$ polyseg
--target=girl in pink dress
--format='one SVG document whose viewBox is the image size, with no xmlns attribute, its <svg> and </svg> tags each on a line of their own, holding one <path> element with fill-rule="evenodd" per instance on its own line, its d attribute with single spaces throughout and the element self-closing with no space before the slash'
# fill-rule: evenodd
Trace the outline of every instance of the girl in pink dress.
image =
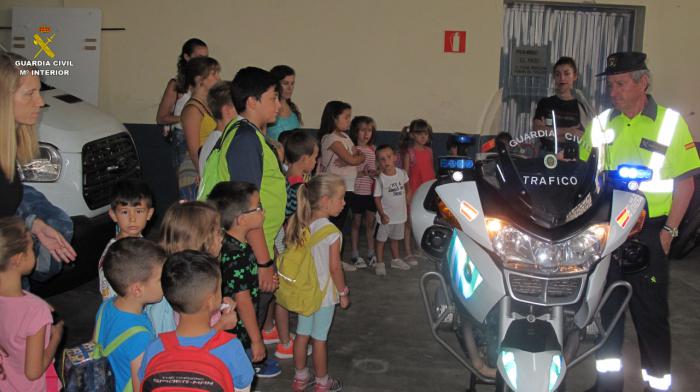
<svg viewBox="0 0 700 392">
<path fill-rule="evenodd" d="M 55 355 L 62 336 L 63 328 L 63 321 L 54 322 L 52 315 L 52 308 L 40 298 L 22 289 L 21 281 L 23 276 L 29 275 L 33 270 L 36 262 L 32 239 L 22 220 L 16 217 L 0 218 L 0 316 L 0 347 L 4 349 L 4 353 L 0 355 L 0 360 L 5 376 L 0 378 L 0 391 L 7 392 L 15 391 L 30 392 L 58 391 L 61 385 L 53 364 Z"/>
<path fill-rule="evenodd" d="M 407 171 L 409 178 L 409 182 L 410 194 L 414 194 L 417 189 L 424 183 L 436 178 L 435 174 L 433 158 L 433 153 L 431 148 L 432 128 L 426 120 L 420 119 L 415 119 L 406 127 L 402 129 L 400 137 L 400 148 L 402 167 Z M 414 266 L 418 264 L 416 257 L 412 254 L 410 220 L 410 209 L 406 227 L 404 243 L 406 255 L 405 260 L 408 264 Z M 410 207 L 411 200 L 407 201 Z"/>
</svg>

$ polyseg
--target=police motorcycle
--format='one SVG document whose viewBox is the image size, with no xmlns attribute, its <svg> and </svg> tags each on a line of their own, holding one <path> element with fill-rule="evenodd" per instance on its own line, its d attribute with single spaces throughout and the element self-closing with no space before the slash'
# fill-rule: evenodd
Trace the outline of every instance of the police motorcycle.
<svg viewBox="0 0 700 392">
<path fill-rule="evenodd" d="M 626 282 L 620 281 L 605 285 L 609 263 L 618 262 L 631 272 L 645 267 L 645 247 L 631 239 L 643 224 L 645 199 L 637 190 L 641 181 L 652 179 L 647 167 L 622 165 L 615 171 L 604 171 L 607 131 L 598 126 L 592 130 L 593 147 L 585 160 L 578 150 L 581 135 L 559 128 L 555 116 L 541 129 L 533 129 L 530 113 L 515 115 L 516 121 L 510 121 L 502 114 L 514 111 L 506 107 L 509 98 L 501 98 L 500 108 L 488 110 L 494 117 L 490 125 L 479 136 L 456 135 L 457 140 L 475 144 L 480 152 L 471 156 L 439 157 L 439 179 L 423 184 L 415 193 L 411 207 L 412 228 L 416 241 L 436 262 L 436 270 L 421 277 L 420 286 L 432 333 L 438 342 L 472 374 L 468 391 L 474 391 L 477 383 L 495 384 L 498 391 L 563 391 L 566 373 L 601 347 L 627 307 L 633 288 Z M 599 312 L 614 290 L 623 290 L 627 296 L 606 330 L 600 322 Z"/>
</svg>

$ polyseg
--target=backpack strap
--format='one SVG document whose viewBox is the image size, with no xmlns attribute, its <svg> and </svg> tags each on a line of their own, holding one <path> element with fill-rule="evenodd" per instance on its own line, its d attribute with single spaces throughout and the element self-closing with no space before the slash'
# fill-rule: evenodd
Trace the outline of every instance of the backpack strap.
<svg viewBox="0 0 700 392">
<path fill-rule="evenodd" d="M 311 248 L 316 245 L 322 240 L 329 235 L 337 232 L 338 234 L 340 231 L 336 226 L 332 224 L 327 224 L 313 234 L 309 240 L 308 247 Z"/>
<path fill-rule="evenodd" d="M 131 337 L 139 333 L 145 332 L 149 332 L 147 328 L 142 326 L 135 326 L 128 329 L 123 332 L 118 336 L 104 348 L 98 343 L 99 334 L 101 329 L 101 324 L 105 306 L 108 302 L 104 302 L 101 306 L 98 312 L 97 320 L 93 338 L 96 348 L 93 352 L 92 357 L 93 359 L 97 359 L 109 356 L 114 351 L 123 343 Z"/>
<path fill-rule="evenodd" d="M 310 239 L 308 245 L 309 248 L 312 248 L 322 240 L 328 236 L 334 233 L 340 233 L 340 231 L 335 225 L 331 223 L 324 226 L 313 234 Z M 324 286 L 321 290 L 322 296 L 325 297 L 327 290 L 331 280 L 330 273 L 328 277 Z"/>
<path fill-rule="evenodd" d="M 108 356 L 127 340 L 132 337 L 140 333 L 147 333 L 149 332 L 147 328 L 142 326 L 134 326 L 124 331 L 111 342 L 109 343 L 103 351 L 103 356 Z"/>
<path fill-rule="evenodd" d="M 202 348 L 208 351 L 210 351 L 216 348 L 224 345 L 231 341 L 234 337 L 233 335 L 224 331 L 217 331 L 217 333 L 209 339 L 209 340 Z"/>
<path fill-rule="evenodd" d="M 159 337 L 163 345 L 164 350 L 171 350 L 176 348 L 179 347 L 179 342 L 177 338 L 176 333 L 175 331 L 169 331 L 171 332 L 166 332 L 159 334 Z"/>
</svg>

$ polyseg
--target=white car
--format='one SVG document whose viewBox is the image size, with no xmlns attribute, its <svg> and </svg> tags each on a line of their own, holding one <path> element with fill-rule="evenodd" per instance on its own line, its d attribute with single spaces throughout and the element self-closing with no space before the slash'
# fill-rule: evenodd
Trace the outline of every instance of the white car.
<svg viewBox="0 0 700 392">
<path fill-rule="evenodd" d="M 74 221 L 74 236 L 72 242 L 78 254 L 78 259 L 57 276 L 44 284 L 34 285 L 33 290 L 45 295 L 62 291 L 88 281 L 96 275 L 98 259 L 106 243 L 114 234 L 114 226 L 106 214 L 110 200 L 111 188 L 117 181 L 128 178 L 139 178 L 141 170 L 138 156 L 133 140 L 122 123 L 112 116 L 101 111 L 97 107 L 61 90 L 42 84 L 42 96 L 46 104 L 42 111 L 42 117 L 38 129 L 40 152 L 39 157 L 24 167 L 25 183 L 35 188 L 45 195 L 48 200 L 65 211 Z"/>
</svg>

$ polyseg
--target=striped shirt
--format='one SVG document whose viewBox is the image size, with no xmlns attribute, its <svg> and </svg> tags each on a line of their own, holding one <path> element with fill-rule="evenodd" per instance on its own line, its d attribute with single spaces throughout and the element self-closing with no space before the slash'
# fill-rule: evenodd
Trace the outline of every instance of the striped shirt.
<svg viewBox="0 0 700 392">
<path fill-rule="evenodd" d="M 357 149 L 361 151 L 365 157 L 364 163 L 357 167 L 358 173 L 355 182 L 354 193 L 358 195 L 372 195 L 374 179 L 366 175 L 361 175 L 362 172 L 367 172 L 371 170 L 377 171 L 375 156 L 375 147 L 371 145 L 367 146 L 357 146 Z"/>
</svg>

